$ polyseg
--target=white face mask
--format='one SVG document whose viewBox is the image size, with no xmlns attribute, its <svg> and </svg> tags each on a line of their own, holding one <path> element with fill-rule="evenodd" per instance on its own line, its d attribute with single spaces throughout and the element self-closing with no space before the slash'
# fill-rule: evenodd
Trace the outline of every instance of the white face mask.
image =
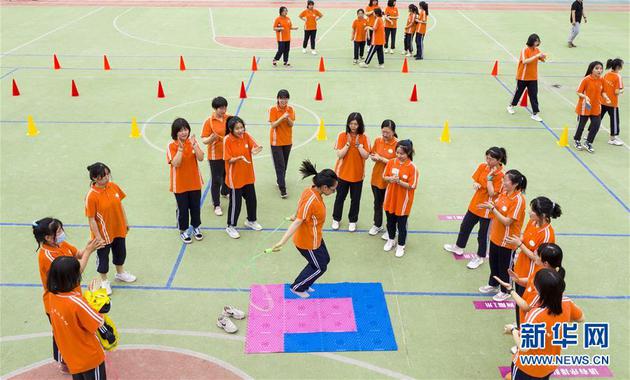
<svg viewBox="0 0 630 380">
<path fill-rule="evenodd" d="M 66 240 L 66 236 L 65 232 L 60 233 L 62 234 L 56 236 L 55 240 L 56 244 L 60 244 Z"/>
</svg>

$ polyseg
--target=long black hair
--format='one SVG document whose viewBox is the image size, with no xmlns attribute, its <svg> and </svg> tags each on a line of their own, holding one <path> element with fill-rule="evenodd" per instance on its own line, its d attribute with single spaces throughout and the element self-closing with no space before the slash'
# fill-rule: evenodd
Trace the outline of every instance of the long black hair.
<svg viewBox="0 0 630 380">
<path fill-rule="evenodd" d="M 105 164 L 100 162 L 97 162 L 93 164 L 88 166 L 87 169 L 89 173 L 89 177 L 92 185 L 93 184 L 95 183 L 97 179 L 102 178 L 109 174 L 111 174 L 111 171 L 109 167 Z"/>
<path fill-rule="evenodd" d="M 547 263 L 550 267 L 554 269 L 560 274 L 562 278 L 565 278 L 566 272 L 564 268 L 562 267 L 563 253 L 562 249 L 554 243 L 543 243 L 538 247 L 537 252 L 539 256 L 542 263 Z"/>
<path fill-rule="evenodd" d="M 418 7 L 414 4 L 409 4 L 408 9 L 412 11 L 413 14 L 414 12 L 414 14 L 418 15 L 419 13 Z"/>
<path fill-rule="evenodd" d="M 59 228 L 63 229 L 63 224 L 60 220 L 50 217 L 46 217 L 36 221 L 32 223 L 32 229 L 34 237 L 38 245 L 36 251 L 40 248 L 42 244 L 46 243 L 45 236 L 53 236 L 54 239 Z"/>
<path fill-rule="evenodd" d="M 563 295 L 566 285 L 564 280 L 560 274 L 554 269 L 548 269 L 544 268 L 537 272 L 534 279 L 534 285 L 539 294 L 541 306 L 543 308 L 547 308 L 550 315 L 560 315 L 562 312 L 562 301 Z"/>
<path fill-rule="evenodd" d="M 350 113 L 347 119 L 346 126 L 346 133 L 351 133 L 351 130 L 349 126 L 351 121 L 355 121 L 358 123 L 357 134 L 363 134 L 365 130 L 365 127 L 363 119 L 361 113 L 357 112 L 354 112 Z"/>
<path fill-rule="evenodd" d="M 375 8 L 373 12 L 374 12 L 374 13 L 377 17 L 381 17 L 383 16 L 383 12 L 381 8 Z"/>
<path fill-rule="evenodd" d="M 394 121 L 390 119 L 386 119 L 382 122 L 381 127 L 381 129 L 386 128 L 388 128 L 392 130 L 393 134 L 393 136 L 397 138 L 398 136 L 396 133 L 396 125 Z"/>
<path fill-rule="evenodd" d="M 598 65 L 602 66 L 602 69 L 604 65 L 599 61 L 594 61 L 590 63 L 585 74 L 585 77 L 591 75 L 595 67 Z"/>
<path fill-rule="evenodd" d="M 527 178 L 521 173 L 517 170 L 515 169 L 511 169 L 506 172 L 505 175 L 509 178 L 512 183 L 516 185 L 516 190 L 518 190 L 524 193 L 525 193 L 527 185 Z"/>
<path fill-rule="evenodd" d="M 608 59 L 606 63 L 606 69 L 609 69 L 616 70 L 619 68 L 623 68 L 624 62 L 621 58 L 617 58 L 613 59 Z"/>
<path fill-rule="evenodd" d="M 317 187 L 326 186 L 331 188 L 337 183 L 338 179 L 337 175 L 333 170 L 329 169 L 325 169 L 319 172 L 316 169 L 316 167 L 309 159 L 302 161 L 302 163 L 299 170 L 302 175 L 302 180 L 313 175 L 313 184 Z"/>
<path fill-rule="evenodd" d="M 419 7 L 423 9 L 428 17 L 429 14 L 429 8 L 428 3 L 424 1 L 420 1 L 419 3 Z"/>
<path fill-rule="evenodd" d="M 562 215 L 562 211 L 560 205 L 552 201 L 548 197 L 540 196 L 535 198 L 530 202 L 530 206 L 532 210 L 540 217 L 544 218 L 548 221 L 553 218 L 554 219 L 559 217 Z"/>
<path fill-rule="evenodd" d="M 50 292 L 55 294 L 60 293 L 70 292 L 80 284 L 81 280 L 80 262 L 74 257 L 70 256 L 59 256 L 53 260 L 48 275 L 47 284 L 47 288 Z"/>
<path fill-rule="evenodd" d="M 413 161 L 413 157 L 415 153 L 415 151 L 413 147 L 413 143 L 410 139 L 407 139 L 399 141 L 398 142 L 396 146 L 396 149 L 401 148 L 406 154 L 409 158 L 410 161 Z"/>
<path fill-rule="evenodd" d="M 498 147 L 494 146 L 485 151 L 485 155 L 493 158 L 497 160 L 504 165 L 507 163 L 507 154 L 506 150 L 502 147 Z"/>
</svg>

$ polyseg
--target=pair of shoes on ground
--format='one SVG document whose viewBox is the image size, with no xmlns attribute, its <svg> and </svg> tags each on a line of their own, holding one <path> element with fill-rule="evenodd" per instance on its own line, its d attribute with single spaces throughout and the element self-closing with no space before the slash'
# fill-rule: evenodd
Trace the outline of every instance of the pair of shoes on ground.
<svg viewBox="0 0 630 380">
<path fill-rule="evenodd" d="M 311 54 L 316 55 L 317 53 L 317 51 L 315 50 L 311 50 Z M 305 48 L 303 48 L 302 51 L 302 53 L 305 53 L 303 54 L 307 53 L 307 49 Z"/>
<path fill-rule="evenodd" d="M 578 140 L 574 140 L 574 146 L 576 150 L 580 151 L 585 150 L 590 153 L 594 153 L 595 151 L 592 145 L 592 143 L 590 143 L 585 139 L 583 143 Z"/>
<path fill-rule="evenodd" d="M 485 285 L 481 287 L 480 286 L 479 291 L 480 293 L 487 294 L 496 293 L 492 298 L 494 301 L 501 302 L 508 300 L 511 297 L 509 293 L 506 293 L 502 292 L 499 286 L 495 286 Z"/>
<path fill-rule="evenodd" d="M 260 231 L 264 228 L 256 221 L 252 221 L 246 220 L 244 224 L 244 226 L 252 230 L 256 231 Z M 226 228 L 226 232 L 231 238 L 236 239 L 240 238 L 240 234 L 236 228 L 235 226 L 229 226 L 227 227 Z"/>
<path fill-rule="evenodd" d="M 348 231 L 351 232 L 355 232 L 357 229 L 357 223 L 355 222 L 350 222 L 348 227 Z M 332 229 L 335 230 L 339 230 L 340 226 L 340 222 L 335 220 L 333 220 L 331 226 Z"/>
<path fill-rule="evenodd" d="M 462 256 L 464 253 L 464 249 L 459 247 L 455 244 L 446 244 L 443 247 L 446 251 L 450 252 L 458 256 Z M 467 265 L 467 268 L 471 269 L 475 269 L 482 265 L 484 263 L 484 259 L 483 258 L 476 255 L 472 258 Z"/>
<path fill-rule="evenodd" d="M 115 274 L 115 280 L 122 282 L 129 283 L 135 282 L 137 278 L 132 274 L 128 272 L 124 272 Z M 100 287 L 106 290 L 107 295 L 111 295 L 112 291 L 111 284 L 109 280 L 101 280 L 101 282 Z"/>
<path fill-rule="evenodd" d="M 230 318 L 241 320 L 246 316 L 244 312 L 230 305 L 226 305 L 223 310 L 219 315 L 217 322 L 217 327 L 221 328 L 226 332 L 232 334 L 238 332 L 238 327 L 234 324 Z"/>
<path fill-rule="evenodd" d="M 535 121 L 540 122 L 544 121 L 543 120 L 538 114 L 531 114 L 530 118 Z M 512 105 L 511 104 L 507 106 L 507 112 L 512 115 L 516 113 L 516 111 Z"/>
<path fill-rule="evenodd" d="M 180 237 L 182 241 L 186 244 L 191 244 L 193 240 L 192 239 L 193 235 L 195 239 L 195 240 L 199 241 L 203 240 L 203 235 L 201 231 L 200 227 L 193 227 L 192 230 L 188 229 L 184 231 L 180 231 Z"/>
<path fill-rule="evenodd" d="M 314 291 L 316 290 L 311 287 L 309 287 L 306 291 L 302 292 L 292 289 L 294 288 L 290 288 L 290 289 L 291 292 L 299 297 L 304 299 L 310 297 L 310 294 L 308 293 L 316 292 Z"/>
<path fill-rule="evenodd" d="M 387 238 L 385 245 L 384 243 L 383 251 L 387 252 L 391 251 L 396 246 L 395 257 L 400 258 L 404 256 L 405 254 L 405 246 L 403 245 L 398 245 L 394 239 L 389 239 L 388 235 Z"/>
</svg>

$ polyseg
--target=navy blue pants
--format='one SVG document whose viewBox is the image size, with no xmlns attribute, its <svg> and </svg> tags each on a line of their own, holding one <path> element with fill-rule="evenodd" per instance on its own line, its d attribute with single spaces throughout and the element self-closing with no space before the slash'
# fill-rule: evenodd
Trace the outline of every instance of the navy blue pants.
<svg viewBox="0 0 630 380">
<path fill-rule="evenodd" d="M 313 250 L 306 250 L 298 248 L 297 249 L 308 262 L 308 263 L 295 280 L 291 287 L 295 291 L 300 292 L 304 292 L 320 277 L 324 274 L 330 261 L 330 257 L 324 241 L 322 240 L 321 245 L 317 248 Z"/>
</svg>

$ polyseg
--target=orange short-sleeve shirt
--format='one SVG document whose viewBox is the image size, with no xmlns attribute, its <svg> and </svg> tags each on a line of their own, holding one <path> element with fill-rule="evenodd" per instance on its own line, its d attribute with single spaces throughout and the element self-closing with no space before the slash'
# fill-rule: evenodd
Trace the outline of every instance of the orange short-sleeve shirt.
<svg viewBox="0 0 630 380">
<path fill-rule="evenodd" d="M 482 186 L 477 190 L 475 192 L 469 204 L 468 211 L 478 216 L 486 219 L 490 218 L 490 210 L 477 207 L 481 204 L 495 199 L 502 189 L 502 183 L 504 175 L 502 164 L 495 171 L 492 182 L 495 195 L 493 198 L 489 196 L 487 188 L 487 177 L 489 176 L 491 169 L 486 163 L 481 163 L 473 174 L 471 178 Z"/>
<path fill-rule="evenodd" d="M 224 155 L 226 175 L 226 183 L 230 189 L 239 189 L 246 185 L 255 183 L 255 177 L 253 164 L 252 149 L 259 147 L 255 140 L 245 131 L 240 138 L 228 133 L 224 140 Z M 249 163 L 242 160 L 238 160 L 229 164 L 229 160 L 243 155 Z"/>
<path fill-rule="evenodd" d="M 85 213 L 88 218 L 95 218 L 100 233 L 106 244 L 110 244 L 117 237 L 124 238 L 127 234 L 127 224 L 125 220 L 122 202 L 126 195 L 118 185 L 111 181 L 102 188 L 92 185 L 86 197 L 85 204 Z"/>
<path fill-rule="evenodd" d="M 368 24 L 368 20 L 364 18 L 358 18 L 353 21 L 352 27 L 353 31 L 353 40 L 356 42 L 362 42 L 366 41 L 366 32 L 365 28 Z"/>
<path fill-rule="evenodd" d="M 416 32 L 420 34 L 426 34 L 427 28 L 427 16 L 426 12 L 422 9 L 419 9 L 419 13 L 417 17 L 418 22 L 417 23 L 417 27 Z"/>
<path fill-rule="evenodd" d="M 104 351 L 97 336 L 97 329 L 104 324 L 104 319 L 100 314 L 93 310 L 79 292 L 67 292 L 69 293 L 50 294 L 50 317 L 54 337 L 60 352 L 71 374 L 77 374 L 98 367 L 105 359 Z"/>
<path fill-rule="evenodd" d="M 308 8 L 304 10 L 299 14 L 300 19 L 301 18 L 305 18 L 304 30 L 317 30 L 317 19 L 318 17 L 322 17 L 322 13 L 316 9 L 308 9 Z"/>
<path fill-rule="evenodd" d="M 276 31 L 276 35 L 277 41 L 282 42 L 290 41 L 291 37 L 291 29 L 292 25 L 291 21 L 289 17 L 278 16 L 274 21 L 273 28 L 283 27 L 283 31 Z"/>
<path fill-rule="evenodd" d="M 369 152 L 370 148 L 369 140 L 365 134 L 358 134 L 354 136 L 345 132 L 341 132 L 338 136 L 334 149 L 339 150 L 344 148 L 347 142 L 350 144 L 349 148 L 345 156 L 336 160 L 335 171 L 338 177 L 343 180 L 349 182 L 358 182 L 363 180 L 365 175 L 365 159 L 359 154 L 358 145 L 363 145 L 363 149 Z"/>
<path fill-rule="evenodd" d="M 382 18 L 381 17 L 377 17 L 374 23 L 373 29 L 374 27 L 372 43 L 374 45 L 384 45 L 385 43 L 385 31 L 384 22 Z"/>
<path fill-rule="evenodd" d="M 49 315 L 49 303 L 48 299 L 49 293 L 47 286 L 48 275 L 51 265 L 55 258 L 63 256 L 74 257 L 76 256 L 78 252 L 77 248 L 65 241 L 60 243 L 58 247 L 54 247 L 44 243 L 39 250 L 38 255 L 38 260 L 40 276 L 44 290 L 43 295 L 43 301 L 45 312 Z M 77 287 L 75 290 L 80 292 L 80 287 Z"/>
<path fill-rule="evenodd" d="M 537 69 L 538 61 L 544 61 L 544 59 L 540 58 L 532 61 L 528 63 L 524 63 L 524 60 L 528 59 L 540 53 L 540 51 L 537 47 L 533 47 L 525 46 L 521 51 L 518 63 L 516 78 L 517 80 L 528 81 L 537 80 L 538 78 Z"/>
<path fill-rule="evenodd" d="M 226 133 L 226 122 L 229 115 L 225 114 L 222 118 L 217 118 L 215 111 L 204 123 L 201 137 L 209 137 L 214 133 L 218 138 L 208 145 L 208 160 L 222 160 L 223 154 L 222 148 L 223 146 L 223 139 Z"/>
<path fill-rule="evenodd" d="M 394 6 L 395 7 L 391 7 L 387 6 L 385 10 L 385 15 L 387 16 L 396 17 L 396 19 L 392 19 L 388 20 L 385 21 L 385 27 L 388 28 L 397 28 L 397 23 L 398 19 L 397 18 L 399 14 L 398 12 L 398 8 Z"/>
<path fill-rule="evenodd" d="M 293 127 L 289 125 L 288 121 L 284 120 L 274 128 L 270 128 L 270 144 L 273 146 L 284 146 L 292 144 L 292 133 Z M 288 112 L 290 121 L 295 121 L 295 110 L 289 105 L 281 109 L 277 104 L 269 108 L 268 112 L 269 116 L 268 121 L 272 123 Z"/>
<path fill-rule="evenodd" d="M 381 137 L 377 137 L 372 146 L 370 153 L 375 153 L 382 157 L 390 160 L 396 157 L 396 149 L 397 139 L 392 137 L 388 143 Z M 380 189 L 384 189 L 387 187 L 387 183 L 383 178 L 383 174 L 386 164 L 377 160 L 374 165 L 371 178 L 371 185 L 375 186 Z"/>
<path fill-rule="evenodd" d="M 176 193 L 183 193 L 188 191 L 201 190 L 203 181 L 198 165 L 198 161 L 194 152 L 193 146 L 189 139 L 185 141 L 182 159 L 179 167 L 175 167 L 170 163 L 177 153 L 179 145 L 177 141 L 173 141 L 168 145 L 167 152 L 167 162 L 170 168 L 170 182 L 169 191 Z"/>
<path fill-rule="evenodd" d="M 611 102 L 608 106 L 613 107 L 618 107 L 618 96 L 615 92 L 616 90 L 620 90 L 624 88 L 623 85 L 621 74 L 610 71 L 604 75 L 604 91 L 607 95 Z"/>
<path fill-rule="evenodd" d="M 580 320 L 583 315 L 582 311 L 569 297 L 563 297 L 562 302 L 562 313 L 558 315 L 551 315 L 547 308 L 537 307 L 529 311 L 526 315 L 524 323 L 546 323 L 545 327 L 546 331 L 544 348 L 536 349 L 530 349 L 522 355 L 560 355 L 562 351 L 561 346 L 552 344 L 553 336 L 553 326 L 557 323 L 574 322 Z M 520 357 L 521 353 L 519 351 L 514 357 L 514 363 L 520 370 L 533 377 L 542 378 L 552 373 L 558 367 L 553 365 L 525 365 L 521 363 Z"/>
<path fill-rule="evenodd" d="M 528 277 L 526 286 L 523 294 L 521 297 L 530 307 L 530 308 L 534 307 L 539 300 L 537 290 L 534 285 L 534 279 L 537 272 L 544 268 L 542 265 L 539 265 L 534 262 L 532 266 L 532 272 Z M 525 319 L 526 312 L 519 308 L 520 320 L 522 324 Z"/>
<path fill-rule="evenodd" d="M 376 18 L 376 16 L 373 12 L 372 14 L 367 16 L 367 25 L 369 26 L 373 26 Z M 377 5 L 375 6 L 369 6 L 365 7 L 365 13 L 372 11 L 377 8 L 379 8 L 379 6 Z"/>
<path fill-rule="evenodd" d="M 586 103 L 583 98 L 580 97 L 576 106 L 576 113 L 582 116 L 597 115 L 601 115 L 601 99 L 604 88 L 604 82 L 603 78 L 596 78 L 590 75 L 584 77 L 579 86 L 577 92 L 584 94 L 590 99 L 590 108 Z"/>
<path fill-rule="evenodd" d="M 311 250 L 318 248 L 321 244 L 322 238 L 322 229 L 325 222 L 326 214 L 326 208 L 320 193 L 312 187 L 304 190 L 298 203 L 298 209 L 296 213 L 296 218 L 302 220 L 302 222 L 296 231 L 293 237 L 294 244 L 300 249 Z"/>
<path fill-rule="evenodd" d="M 410 189 L 404 188 L 400 185 L 395 183 L 388 183 L 384 199 L 383 209 L 388 212 L 400 216 L 409 215 L 413 204 L 415 192 L 419 178 L 419 173 L 415 165 L 411 160 L 406 160 L 403 164 L 397 157 L 388 162 L 385 168 L 383 175 L 389 177 L 397 175 L 401 181 L 412 186 Z"/>
<path fill-rule="evenodd" d="M 534 221 L 530 220 L 527 224 L 522 237 L 522 242 L 530 251 L 535 252 L 542 243 L 555 243 L 555 232 L 550 223 L 547 223 L 539 228 Z M 513 271 L 520 277 L 529 277 L 533 272 L 535 263 L 525 254 L 520 251 L 516 256 Z"/>
<path fill-rule="evenodd" d="M 407 34 L 411 34 L 415 33 L 416 27 L 416 22 L 415 24 L 416 16 L 414 13 L 410 13 L 408 16 L 405 28 L 405 33 Z"/>
<path fill-rule="evenodd" d="M 496 245 L 514 250 L 516 246 L 512 244 L 508 244 L 506 240 L 509 236 L 515 235 L 520 236 L 522 226 L 524 222 L 526 203 L 524 195 L 519 191 L 515 191 L 509 196 L 505 191 L 500 193 L 495 202 L 495 207 L 503 216 L 515 220 L 508 226 L 504 225 L 491 214 L 492 221 L 490 228 L 490 241 Z"/>
</svg>

